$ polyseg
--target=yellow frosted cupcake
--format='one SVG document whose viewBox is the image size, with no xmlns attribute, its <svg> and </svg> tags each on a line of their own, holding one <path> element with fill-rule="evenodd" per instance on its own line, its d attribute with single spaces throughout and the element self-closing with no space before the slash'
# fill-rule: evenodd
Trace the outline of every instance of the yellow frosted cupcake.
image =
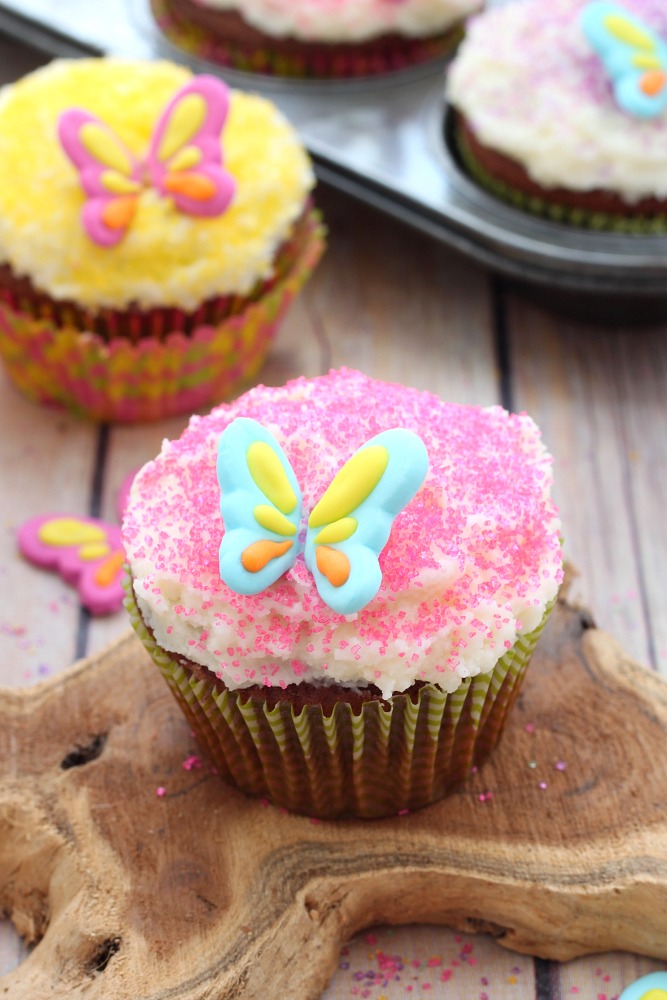
<svg viewBox="0 0 667 1000">
<path fill-rule="evenodd" d="M 187 412 L 225 397 L 259 369 L 283 313 L 317 261 L 323 248 L 322 227 L 309 202 L 314 180 L 311 164 L 296 134 L 272 103 L 258 96 L 232 91 L 214 76 L 194 76 L 187 68 L 167 62 L 88 59 L 56 61 L 3 90 L 0 100 L 0 352 L 14 384 L 34 399 L 62 406 L 98 420 L 134 421 Z"/>
</svg>

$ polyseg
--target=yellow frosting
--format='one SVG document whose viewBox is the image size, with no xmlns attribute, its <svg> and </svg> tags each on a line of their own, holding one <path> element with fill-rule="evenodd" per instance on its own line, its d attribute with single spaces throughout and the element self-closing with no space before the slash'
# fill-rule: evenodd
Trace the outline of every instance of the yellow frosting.
<svg viewBox="0 0 667 1000">
<path fill-rule="evenodd" d="M 302 211 L 314 182 L 311 164 L 293 129 L 269 100 L 232 90 L 230 110 L 222 138 L 224 166 L 235 178 L 236 190 L 231 206 L 220 217 L 201 219 L 177 211 L 170 199 L 149 188 L 142 191 L 137 212 L 123 240 L 111 249 L 98 246 L 86 235 L 80 220 L 85 199 L 76 171 L 60 146 L 56 130 L 61 111 L 79 106 L 106 122 L 136 156 L 144 156 L 162 109 L 192 75 L 187 68 L 166 62 L 136 62 L 114 59 L 58 60 L 6 88 L 0 93 L 0 259 L 56 299 L 71 299 L 90 307 L 124 307 L 134 301 L 145 307 L 164 305 L 191 309 L 207 298 L 230 293 L 246 294 L 258 280 L 271 277 L 274 255 Z"/>
</svg>

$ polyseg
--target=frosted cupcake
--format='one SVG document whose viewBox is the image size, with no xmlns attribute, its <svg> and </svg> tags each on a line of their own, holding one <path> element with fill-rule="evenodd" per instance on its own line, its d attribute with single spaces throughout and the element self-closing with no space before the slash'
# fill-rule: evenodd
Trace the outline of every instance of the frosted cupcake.
<svg viewBox="0 0 667 1000">
<path fill-rule="evenodd" d="M 461 783 L 495 746 L 562 577 L 558 517 L 550 497 L 551 461 L 529 416 L 445 403 L 431 394 L 373 380 L 346 369 L 313 380 L 299 379 L 279 388 L 259 387 L 203 418 L 194 417 L 180 439 L 165 443 L 159 456 L 140 471 L 132 486 L 122 532 L 132 581 L 127 603 L 135 626 L 224 780 L 296 812 L 323 817 L 387 815 L 427 805 Z"/>
<path fill-rule="evenodd" d="M 438 57 L 451 50 L 461 38 L 463 18 L 481 6 L 481 0 L 319 0 L 152 0 L 153 11 L 161 28 L 176 44 L 201 57 L 242 70 L 297 77 L 359 77 L 400 69 Z"/>
<path fill-rule="evenodd" d="M 3 90 L 0 100 L 0 352 L 14 384 L 34 399 L 64 407 L 98 420 L 142 420 L 188 411 L 223 399 L 258 371 L 284 312 L 319 258 L 323 246 L 321 226 L 309 203 L 314 180 L 310 161 L 294 131 L 269 101 L 231 90 L 212 76 L 193 77 L 189 69 L 166 62 L 86 59 L 56 61 Z"/>
<path fill-rule="evenodd" d="M 523 0 L 490 10 L 470 22 L 465 40 L 449 70 L 446 96 L 457 112 L 456 141 L 466 167 L 480 184 L 520 208 L 569 224 L 628 232 L 664 232 L 667 222 L 667 6 L 660 0 L 624 0 L 621 4 L 584 0 Z"/>
</svg>

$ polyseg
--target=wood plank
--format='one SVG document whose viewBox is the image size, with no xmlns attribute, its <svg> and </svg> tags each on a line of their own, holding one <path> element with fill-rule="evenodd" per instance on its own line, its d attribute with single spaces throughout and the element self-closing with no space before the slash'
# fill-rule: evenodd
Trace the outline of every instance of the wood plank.
<svg viewBox="0 0 667 1000">
<path fill-rule="evenodd" d="M 320 822 L 284 813 L 225 787 L 206 765 L 188 772 L 181 763 L 193 751 L 190 728 L 134 635 L 34 690 L 1 693 L 0 711 L 0 902 L 28 938 L 42 941 L 20 968 L 2 981 L 6 1000 L 44 1000 L 55 995 L 122 1000 L 205 1000 L 263 1000 L 270 995 L 316 999 L 336 964 L 341 944 L 354 932 L 373 923 L 439 922 L 469 933 L 488 933 L 512 951 L 563 959 L 620 947 L 667 960 L 667 833 L 662 789 L 667 788 L 667 682 L 630 661 L 615 641 L 589 625 L 586 615 L 560 602 L 543 636 L 506 735 L 489 761 L 458 794 L 408 816 L 372 822 Z M 597 725 L 598 701 L 608 699 L 604 728 Z M 652 760 L 653 782 L 643 778 L 647 759 Z M 491 788 L 493 799 L 480 805 L 480 795 Z"/>
<path fill-rule="evenodd" d="M 663 499 L 667 492 L 667 328 L 639 329 L 602 327 L 560 319 L 515 296 L 510 299 L 509 322 L 514 406 L 528 411 L 536 420 L 555 459 L 555 496 L 562 513 L 566 555 L 580 571 L 574 594 L 590 609 L 600 626 L 614 634 L 634 657 L 667 673 L 667 533 Z"/>
<path fill-rule="evenodd" d="M 358 368 L 371 376 L 434 391 L 446 400 L 487 405 L 498 401 L 492 326 L 489 313 L 488 277 L 485 271 L 440 244 L 360 203 L 322 186 L 316 195 L 330 229 L 329 248 L 303 298 L 313 336 L 327 347 L 325 368 L 347 366 Z"/>
<path fill-rule="evenodd" d="M 0 685 L 13 686 L 35 683 L 47 675 L 70 665 L 76 657 L 76 637 L 79 618 L 79 604 L 76 592 L 55 574 L 36 568 L 21 558 L 17 550 L 16 533 L 22 523 L 33 516 L 57 513 L 83 515 L 87 513 L 92 480 L 96 435 L 95 428 L 68 415 L 39 406 L 19 395 L 2 371 L 0 375 L 0 464 L 3 470 L 0 494 L 0 521 L 4 529 L 0 535 L 0 577 L 3 587 L 3 602 L 0 620 Z"/>
</svg>

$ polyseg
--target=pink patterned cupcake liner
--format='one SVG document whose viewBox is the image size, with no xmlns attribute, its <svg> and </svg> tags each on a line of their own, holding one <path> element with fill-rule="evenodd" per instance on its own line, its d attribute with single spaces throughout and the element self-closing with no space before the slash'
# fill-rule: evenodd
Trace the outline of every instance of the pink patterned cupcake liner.
<svg viewBox="0 0 667 1000">
<path fill-rule="evenodd" d="M 159 337 L 142 334 L 136 340 L 125 336 L 108 339 L 70 325 L 59 326 L 47 318 L 33 314 L 30 301 L 17 306 L 0 300 L 0 354 L 14 386 L 34 401 L 64 409 L 99 422 L 140 422 L 191 412 L 229 397 L 245 382 L 253 378 L 261 366 L 287 310 L 316 265 L 324 249 L 324 229 L 317 210 L 310 210 L 303 218 L 291 241 L 291 257 L 277 278 L 257 300 L 249 300 L 243 309 L 213 324 L 202 323 L 186 334 L 177 328 Z"/>
</svg>

